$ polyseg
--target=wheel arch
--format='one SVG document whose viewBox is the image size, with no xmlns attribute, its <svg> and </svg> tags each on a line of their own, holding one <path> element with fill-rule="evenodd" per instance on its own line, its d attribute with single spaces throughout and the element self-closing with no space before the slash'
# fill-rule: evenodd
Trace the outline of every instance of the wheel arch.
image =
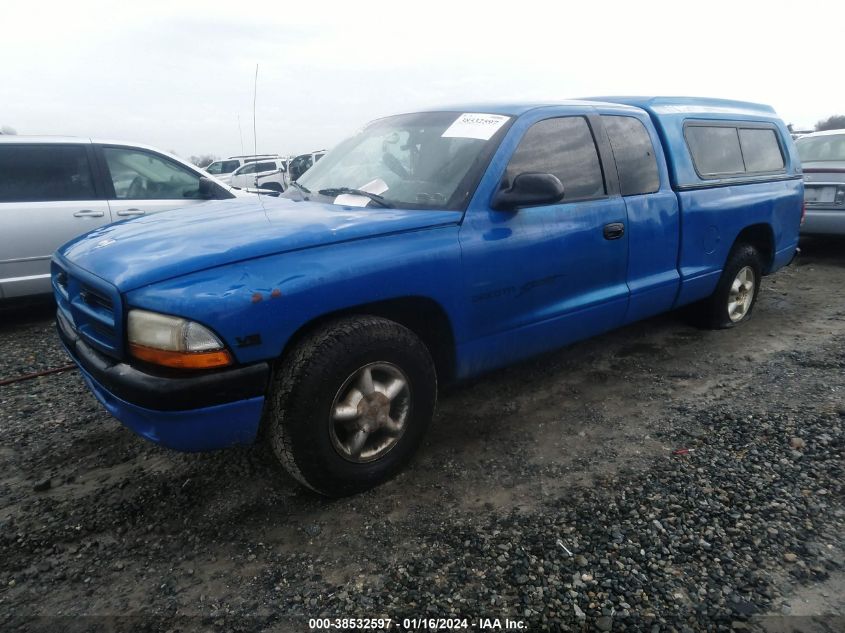
<svg viewBox="0 0 845 633">
<path fill-rule="evenodd" d="M 288 339 L 280 356 L 281 360 L 303 338 L 330 321 L 346 316 L 378 316 L 398 323 L 409 329 L 417 335 L 427 347 L 433 359 L 439 383 L 449 383 L 455 378 L 456 357 L 454 333 L 451 321 L 446 311 L 439 302 L 429 297 L 413 295 L 371 302 L 348 307 L 316 316 L 299 327 Z"/>
<path fill-rule="evenodd" d="M 770 272 L 774 261 L 775 249 L 775 243 L 774 232 L 770 224 L 764 223 L 760 223 L 746 226 L 736 237 L 729 253 L 739 244 L 744 243 L 753 246 L 760 254 L 762 261 L 764 275 Z"/>
</svg>

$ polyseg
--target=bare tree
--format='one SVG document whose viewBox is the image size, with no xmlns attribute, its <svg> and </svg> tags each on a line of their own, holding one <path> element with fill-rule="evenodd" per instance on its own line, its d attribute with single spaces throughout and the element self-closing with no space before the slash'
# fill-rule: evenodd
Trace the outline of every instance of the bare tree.
<svg viewBox="0 0 845 633">
<path fill-rule="evenodd" d="M 189 161 L 198 167 L 202 168 L 206 167 L 217 159 L 217 156 L 210 154 L 203 154 L 196 156 L 192 155 Z"/>
<path fill-rule="evenodd" d="M 845 129 L 845 115 L 834 115 L 822 120 L 818 121 L 815 126 L 815 131 L 822 131 L 840 129 Z"/>
</svg>

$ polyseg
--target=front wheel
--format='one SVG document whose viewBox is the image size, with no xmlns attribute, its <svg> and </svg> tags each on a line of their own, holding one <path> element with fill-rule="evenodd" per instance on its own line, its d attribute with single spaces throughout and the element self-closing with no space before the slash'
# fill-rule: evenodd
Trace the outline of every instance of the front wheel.
<svg viewBox="0 0 845 633">
<path fill-rule="evenodd" d="M 738 244 L 729 256 L 721 277 L 714 292 L 703 304 L 703 314 L 706 326 L 716 329 L 733 327 L 749 319 L 759 293 L 762 276 L 762 267 L 760 255 L 753 246 L 746 244 Z"/>
<path fill-rule="evenodd" d="M 384 482 L 398 472 L 410 458 L 420 444 L 434 411 L 437 387 L 434 365 L 428 350 L 415 334 L 396 322 L 373 316 L 342 318 L 329 323 L 302 339 L 282 361 L 272 383 L 268 403 L 266 425 L 274 452 L 288 472 L 301 483 L 326 496 L 342 496 L 362 491 Z"/>
</svg>

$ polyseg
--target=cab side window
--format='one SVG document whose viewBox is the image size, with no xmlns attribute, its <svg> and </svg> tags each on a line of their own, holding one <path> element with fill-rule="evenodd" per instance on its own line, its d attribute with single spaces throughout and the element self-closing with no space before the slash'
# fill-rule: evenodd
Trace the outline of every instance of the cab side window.
<svg viewBox="0 0 845 633">
<path fill-rule="evenodd" d="M 621 195 L 626 196 L 658 192 L 660 185 L 658 168 L 654 148 L 648 132 L 642 122 L 635 118 L 629 116 L 601 115 L 610 141 L 618 173 Z"/>
<path fill-rule="evenodd" d="M 199 186 L 199 175 L 181 166 L 148 152 L 126 148 L 104 147 L 103 152 L 117 199 L 200 199 Z"/>
<path fill-rule="evenodd" d="M 517 175 L 527 172 L 552 173 L 564 184 L 564 201 L 602 197 L 606 194 L 605 184 L 593 135 L 585 117 L 574 116 L 542 120 L 532 125 L 524 135 L 512 157 L 505 173 L 506 186 L 510 186 Z"/>
<path fill-rule="evenodd" d="M 92 200 L 98 198 L 94 188 L 92 173 L 85 145 L 58 145 L 54 144 L 30 145 L 4 144 L 0 149 L 0 202 L 30 202 Z"/>
</svg>

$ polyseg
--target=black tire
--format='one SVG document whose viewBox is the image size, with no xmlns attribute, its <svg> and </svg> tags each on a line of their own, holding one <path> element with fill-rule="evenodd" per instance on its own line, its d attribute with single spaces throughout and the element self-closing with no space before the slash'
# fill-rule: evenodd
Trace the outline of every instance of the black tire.
<svg viewBox="0 0 845 633">
<path fill-rule="evenodd" d="M 349 495 L 371 488 L 391 478 L 408 462 L 420 444 L 433 415 L 437 396 L 437 380 L 433 361 L 426 347 L 414 333 L 398 323 L 376 316 L 355 316 L 332 321 L 300 340 L 282 360 L 271 384 L 265 423 L 270 442 L 277 457 L 288 472 L 301 483 L 321 494 L 333 497 Z M 402 405 L 403 430 L 398 437 L 385 439 L 386 443 L 395 442 L 382 455 L 375 451 L 372 461 L 354 463 L 352 454 L 342 455 L 339 438 L 347 427 L 332 418 L 343 390 L 353 390 L 351 378 L 368 367 L 375 368 L 370 376 L 374 381 L 379 367 L 398 368 L 408 387 L 407 396 Z M 387 430 L 375 430 L 372 437 L 378 439 L 380 433 L 388 434 Z M 390 408 L 390 419 L 398 418 Z M 384 402 L 386 407 L 394 407 L 393 402 Z M 367 433 L 359 428 L 355 433 Z"/>
<path fill-rule="evenodd" d="M 741 243 L 735 246 L 729 255 L 721 277 L 713 294 L 701 303 L 699 313 L 701 325 L 711 329 L 722 329 L 734 327 L 750 319 L 760 290 L 762 278 L 762 261 L 759 253 L 752 245 Z M 729 310 L 732 287 L 739 273 L 747 268 L 753 272 L 753 288 L 745 296 L 750 295 L 750 303 L 741 315 L 735 312 L 733 319 Z"/>
<path fill-rule="evenodd" d="M 270 183 L 259 185 L 259 188 L 269 190 L 276 191 L 280 193 L 283 192 L 283 187 L 279 183 L 271 182 Z"/>
</svg>

